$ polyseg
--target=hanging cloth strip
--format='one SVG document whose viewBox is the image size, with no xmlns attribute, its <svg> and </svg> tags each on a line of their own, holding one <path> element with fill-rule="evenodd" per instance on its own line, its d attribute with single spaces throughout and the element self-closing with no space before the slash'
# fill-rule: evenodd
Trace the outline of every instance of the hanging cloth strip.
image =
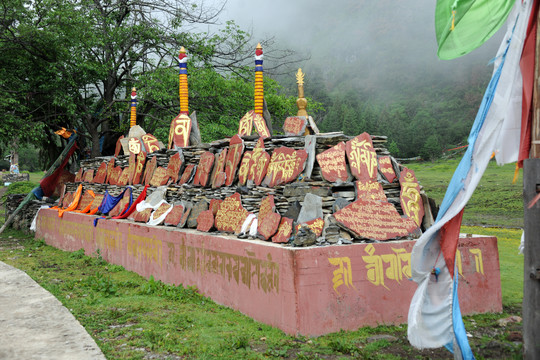
<svg viewBox="0 0 540 360">
<path fill-rule="evenodd" d="M 146 185 L 141 193 L 137 198 L 126 211 L 123 212 L 119 215 L 112 218 L 115 219 L 122 219 L 126 218 L 130 215 L 136 210 L 136 206 L 146 198 L 147 190 L 149 186 L 150 185 Z"/>
<path fill-rule="evenodd" d="M 83 213 L 88 213 L 90 210 L 92 205 L 92 201 L 91 203 L 87 205 L 84 209 L 79 210 L 75 210 L 74 212 Z M 86 191 L 88 192 L 87 193 L 94 198 L 95 198 L 95 193 L 90 189 Z"/>
<path fill-rule="evenodd" d="M 100 213 L 104 214 L 108 214 L 121 200 L 123 197 L 125 192 L 128 190 L 130 191 L 130 205 L 132 201 L 132 189 L 128 186 L 120 195 L 116 196 L 117 197 L 110 195 L 107 190 L 104 197 L 104 198 L 98 209 Z"/>
<path fill-rule="evenodd" d="M 64 212 L 69 211 L 73 211 L 77 208 L 82 192 L 82 184 L 80 184 L 77 189 L 75 194 L 74 195 L 74 199 L 66 209 L 58 209 L 58 217 L 63 217 Z"/>
</svg>

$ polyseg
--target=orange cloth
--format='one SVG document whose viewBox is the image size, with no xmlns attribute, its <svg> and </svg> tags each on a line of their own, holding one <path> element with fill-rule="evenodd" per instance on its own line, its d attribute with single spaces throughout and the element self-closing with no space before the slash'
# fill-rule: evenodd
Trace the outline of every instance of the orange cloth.
<svg viewBox="0 0 540 360">
<path fill-rule="evenodd" d="M 74 199 L 66 209 L 59 209 L 58 212 L 58 216 L 61 217 L 63 216 L 64 212 L 69 211 L 74 211 L 77 207 L 81 197 L 82 191 L 82 185 L 81 183 L 78 187 L 76 192 L 74 196 Z"/>
</svg>

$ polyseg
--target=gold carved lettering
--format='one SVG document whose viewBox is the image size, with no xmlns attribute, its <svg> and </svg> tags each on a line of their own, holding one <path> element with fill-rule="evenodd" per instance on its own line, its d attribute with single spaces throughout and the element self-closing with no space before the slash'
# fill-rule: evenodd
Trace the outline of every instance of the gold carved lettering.
<svg viewBox="0 0 540 360">
<path fill-rule="evenodd" d="M 349 257 L 343 257 L 339 258 L 327 258 L 332 265 L 340 267 L 333 271 L 333 280 L 332 278 L 334 292 L 335 291 L 339 296 L 340 292 L 336 290 L 339 286 L 344 285 L 348 288 L 351 287 L 356 290 L 355 286 L 353 284 L 352 275 L 352 271 L 351 262 Z"/>
</svg>

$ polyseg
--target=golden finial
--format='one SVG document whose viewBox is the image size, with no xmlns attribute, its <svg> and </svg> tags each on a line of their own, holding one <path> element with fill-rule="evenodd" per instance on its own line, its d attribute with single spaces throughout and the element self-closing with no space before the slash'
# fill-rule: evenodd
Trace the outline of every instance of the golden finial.
<svg viewBox="0 0 540 360">
<path fill-rule="evenodd" d="M 262 49 L 262 47 L 260 43 L 258 43 L 256 47 L 256 49 Z"/>
<path fill-rule="evenodd" d="M 301 68 L 299 68 L 297 73 L 296 74 L 297 84 L 299 85 L 303 85 L 304 83 L 304 73 L 303 73 Z"/>
<path fill-rule="evenodd" d="M 185 54 L 186 52 L 185 48 L 182 46 L 180 50 L 180 54 L 181 53 Z"/>
</svg>

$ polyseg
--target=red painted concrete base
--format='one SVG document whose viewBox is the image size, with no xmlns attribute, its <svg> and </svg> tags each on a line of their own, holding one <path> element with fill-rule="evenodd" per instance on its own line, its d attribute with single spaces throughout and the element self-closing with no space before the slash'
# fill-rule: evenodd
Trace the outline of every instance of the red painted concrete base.
<svg viewBox="0 0 540 360">
<path fill-rule="evenodd" d="M 73 251 L 84 248 L 88 255 L 99 249 L 105 260 L 148 277 L 152 275 L 163 282 L 196 286 L 200 292 L 217 302 L 238 310 L 261 322 L 280 328 L 287 333 L 315 336 L 343 330 L 353 330 L 369 325 L 405 323 L 411 298 L 417 286 L 410 280 L 410 252 L 414 243 L 410 241 L 303 248 L 284 247 L 270 242 L 243 240 L 230 236 L 221 236 L 184 229 L 160 226 L 153 227 L 124 220 L 99 220 L 97 227 L 92 226 L 95 217 L 67 212 L 59 219 L 55 210 L 40 210 L 37 225 L 36 238 L 43 238 L 48 244 L 64 250 Z M 496 237 L 476 237 L 461 238 L 457 262 L 460 275 L 459 296 L 462 314 L 502 311 L 499 264 Z"/>
</svg>

